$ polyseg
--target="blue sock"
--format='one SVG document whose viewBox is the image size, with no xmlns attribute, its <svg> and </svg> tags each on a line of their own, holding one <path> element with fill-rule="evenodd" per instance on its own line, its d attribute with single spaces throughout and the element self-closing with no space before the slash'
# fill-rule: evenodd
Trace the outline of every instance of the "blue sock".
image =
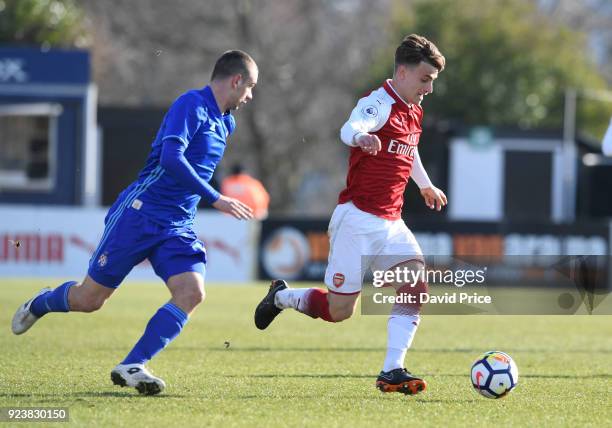
<svg viewBox="0 0 612 428">
<path fill-rule="evenodd" d="M 30 307 L 30 311 L 39 318 L 50 312 L 69 312 L 70 310 L 68 300 L 68 294 L 70 287 L 78 283 L 75 281 L 69 281 L 50 291 L 34 299 Z"/>
<path fill-rule="evenodd" d="M 181 309 L 175 305 L 169 302 L 160 308 L 150 320 L 143 335 L 121 364 L 143 364 L 151 359 L 174 339 L 178 336 L 186 323 L 188 319 L 187 314 Z"/>
</svg>

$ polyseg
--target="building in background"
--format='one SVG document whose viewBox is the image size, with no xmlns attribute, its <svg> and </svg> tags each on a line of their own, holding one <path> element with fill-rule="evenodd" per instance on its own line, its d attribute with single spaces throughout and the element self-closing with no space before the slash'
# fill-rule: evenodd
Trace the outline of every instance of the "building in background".
<svg viewBox="0 0 612 428">
<path fill-rule="evenodd" d="M 56 204 L 93 206 L 99 204 L 100 189 L 99 176 L 100 167 L 96 125 L 97 90 L 91 79 L 89 52 L 82 50 L 43 50 L 34 48 L 12 47 L 0 47 L 0 203 Z"/>
</svg>

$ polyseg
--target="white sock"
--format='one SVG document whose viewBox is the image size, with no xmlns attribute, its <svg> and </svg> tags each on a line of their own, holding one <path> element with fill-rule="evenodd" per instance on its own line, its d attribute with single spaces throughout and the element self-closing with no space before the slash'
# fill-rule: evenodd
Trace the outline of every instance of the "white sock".
<svg viewBox="0 0 612 428">
<path fill-rule="evenodd" d="M 387 372 L 391 370 L 404 367 L 404 361 L 406 353 L 412 342 L 418 326 L 420 317 L 417 315 L 390 315 L 388 322 L 388 335 L 387 352 L 383 367 L 383 371 Z"/>
<path fill-rule="evenodd" d="M 292 308 L 302 312 L 303 307 L 305 303 L 304 296 L 312 289 L 306 288 L 287 288 L 276 293 L 274 302 L 276 306 L 280 309 Z"/>
</svg>

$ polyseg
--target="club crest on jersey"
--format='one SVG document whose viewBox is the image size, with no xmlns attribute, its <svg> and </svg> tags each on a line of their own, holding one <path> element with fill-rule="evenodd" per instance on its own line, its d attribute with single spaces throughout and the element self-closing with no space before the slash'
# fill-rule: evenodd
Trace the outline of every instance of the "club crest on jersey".
<svg viewBox="0 0 612 428">
<path fill-rule="evenodd" d="M 345 276 L 341 273 L 335 273 L 333 277 L 333 283 L 335 287 L 340 287 L 344 284 L 345 280 Z"/>
<path fill-rule="evenodd" d="M 105 251 L 105 253 L 101 254 L 98 259 L 97 262 L 98 266 L 101 268 L 105 266 L 107 264 L 108 260 L 108 255 Z"/>
<path fill-rule="evenodd" d="M 369 117 L 373 118 L 378 116 L 378 110 L 375 106 L 371 105 L 365 106 L 362 110 L 363 115 Z"/>
</svg>

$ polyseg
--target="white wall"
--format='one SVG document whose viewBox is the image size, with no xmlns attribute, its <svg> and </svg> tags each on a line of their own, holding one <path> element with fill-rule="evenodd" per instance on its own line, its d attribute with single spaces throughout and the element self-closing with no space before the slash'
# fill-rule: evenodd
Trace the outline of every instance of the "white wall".
<svg viewBox="0 0 612 428">
<path fill-rule="evenodd" d="M 450 148 L 450 162 L 449 219 L 459 221 L 501 221 L 504 217 L 505 156 L 507 151 L 542 152 L 551 153 L 553 157 L 551 168 L 551 192 L 550 196 L 551 207 L 550 218 L 556 222 L 564 221 L 563 205 L 565 197 L 573 201 L 577 179 L 575 170 L 567 170 L 564 166 L 564 156 L 563 147 L 560 141 L 552 139 L 495 139 L 489 144 L 483 146 L 470 144 L 470 140 L 459 138 L 451 141 Z M 565 155 L 569 157 L 569 165 L 575 165 L 576 150 L 573 146 Z M 567 194 L 562 190 L 566 172 L 570 183 Z"/>
<path fill-rule="evenodd" d="M 450 167 L 449 218 L 456 220 L 498 221 L 502 218 L 503 178 L 503 150 L 498 144 L 491 144 L 483 147 L 470 144 L 467 140 L 457 139 L 452 141 L 450 155 Z"/>
</svg>

